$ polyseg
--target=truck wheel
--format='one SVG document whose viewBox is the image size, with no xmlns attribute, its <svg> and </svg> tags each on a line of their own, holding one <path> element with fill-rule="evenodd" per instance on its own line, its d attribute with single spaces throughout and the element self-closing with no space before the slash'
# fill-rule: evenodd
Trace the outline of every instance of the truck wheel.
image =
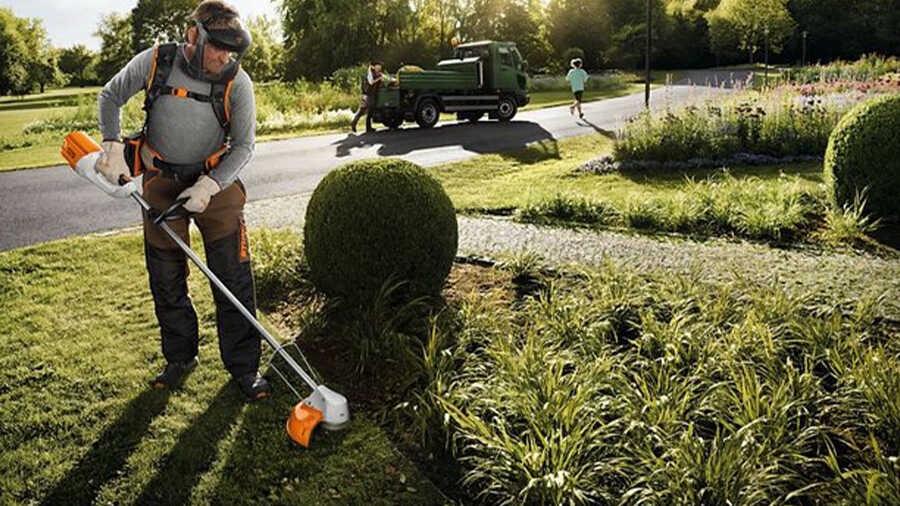
<svg viewBox="0 0 900 506">
<path fill-rule="evenodd" d="M 424 99 L 419 105 L 416 111 L 416 123 L 422 128 L 432 128 L 438 121 L 440 117 L 440 111 L 437 102 L 432 99 Z"/>
<path fill-rule="evenodd" d="M 497 112 L 497 117 L 500 122 L 509 122 L 517 113 L 517 102 L 512 96 L 503 96 L 500 101 Z"/>
</svg>

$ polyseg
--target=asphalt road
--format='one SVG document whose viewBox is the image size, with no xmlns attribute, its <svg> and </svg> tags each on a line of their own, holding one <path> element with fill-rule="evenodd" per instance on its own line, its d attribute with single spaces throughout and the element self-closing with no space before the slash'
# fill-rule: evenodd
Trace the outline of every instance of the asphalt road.
<svg viewBox="0 0 900 506">
<path fill-rule="evenodd" d="M 642 93 L 584 104 L 585 120 L 575 120 L 564 106 L 519 113 L 512 122 L 504 124 L 489 120 L 476 123 L 444 123 L 428 131 L 409 125 L 399 131 L 382 131 L 371 134 L 337 134 L 298 138 L 258 144 L 254 158 L 241 174 L 251 201 L 312 191 L 321 179 L 332 169 L 349 161 L 375 157 L 399 157 L 427 167 L 482 154 L 512 150 L 536 141 L 551 140 L 599 132 L 615 132 L 628 119 L 642 110 L 644 97 Z M 65 165 L 0 173 L 0 251 L 71 236 L 125 227 L 140 223 L 138 206 L 130 199 L 112 199 L 76 175 Z M 651 95 L 651 108 L 661 108 L 728 92 L 722 81 L 741 77 L 728 73 L 711 77 L 709 73 L 690 76 L 700 83 L 710 82 L 711 86 L 681 84 L 654 90 Z"/>
</svg>

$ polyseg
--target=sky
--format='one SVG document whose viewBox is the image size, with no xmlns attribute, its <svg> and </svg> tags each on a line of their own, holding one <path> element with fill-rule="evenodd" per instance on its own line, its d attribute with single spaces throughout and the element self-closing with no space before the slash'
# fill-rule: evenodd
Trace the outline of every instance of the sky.
<svg viewBox="0 0 900 506">
<path fill-rule="evenodd" d="M 15 16 L 22 18 L 41 18 L 53 46 L 61 48 L 81 44 L 93 50 L 100 50 L 101 40 L 91 34 L 96 31 L 101 15 L 113 12 L 127 14 L 137 4 L 136 0 L 0 0 L 0 7 L 11 8 Z M 264 14 L 278 21 L 276 4 L 270 0 L 226 0 L 238 9 L 242 18 Z"/>
</svg>

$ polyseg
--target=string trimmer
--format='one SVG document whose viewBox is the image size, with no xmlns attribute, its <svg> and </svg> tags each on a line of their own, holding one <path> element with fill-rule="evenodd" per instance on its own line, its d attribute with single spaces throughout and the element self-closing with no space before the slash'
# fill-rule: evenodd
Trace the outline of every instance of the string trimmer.
<svg viewBox="0 0 900 506">
<path fill-rule="evenodd" d="M 60 152 L 74 171 L 112 197 L 122 198 L 131 197 L 153 218 L 153 223 L 166 232 L 191 260 L 257 330 L 274 351 L 273 356 L 278 355 L 295 371 L 312 390 L 311 394 L 304 398 L 286 377 L 272 365 L 282 379 L 301 401 L 293 408 L 286 424 L 287 432 L 292 439 L 307 448 L 312 431 L 320 422 L 327 430 L 338 430 L 344 428 L 349 420 L 348 402 L 344 396 L 315 381 L 262 325 L 169 226 L 167 220 L 184 218 L 182 206 L 187 199 L 178 200 L 169 208 L 163 211 L 153 210 L 138 191 L 138 181 L 121 176 L 118 186 L 112 184 L 96 170 L 96 164 L 102 153 L 101 147 L 83 132 L 71 132 L 65 138 Z"/>
</svg>

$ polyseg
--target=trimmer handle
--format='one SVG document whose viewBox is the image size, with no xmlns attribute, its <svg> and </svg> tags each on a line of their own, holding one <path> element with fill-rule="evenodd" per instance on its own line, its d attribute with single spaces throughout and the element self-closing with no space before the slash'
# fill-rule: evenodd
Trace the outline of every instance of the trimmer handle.
<svg viewBox="0 0 900 506">
<path fill-rule="evenodd" d="M 168 219 L 179 219 L 187 216 L 190 214 L 182 207 L 189 199 L 189 197 L 183 197 L 176 200 L 170 207 L 158 214 L 153 218 L 153 222 L 156 226 Z M 182 212 L 178 212 L 180 208 Z"/>
</svg>

